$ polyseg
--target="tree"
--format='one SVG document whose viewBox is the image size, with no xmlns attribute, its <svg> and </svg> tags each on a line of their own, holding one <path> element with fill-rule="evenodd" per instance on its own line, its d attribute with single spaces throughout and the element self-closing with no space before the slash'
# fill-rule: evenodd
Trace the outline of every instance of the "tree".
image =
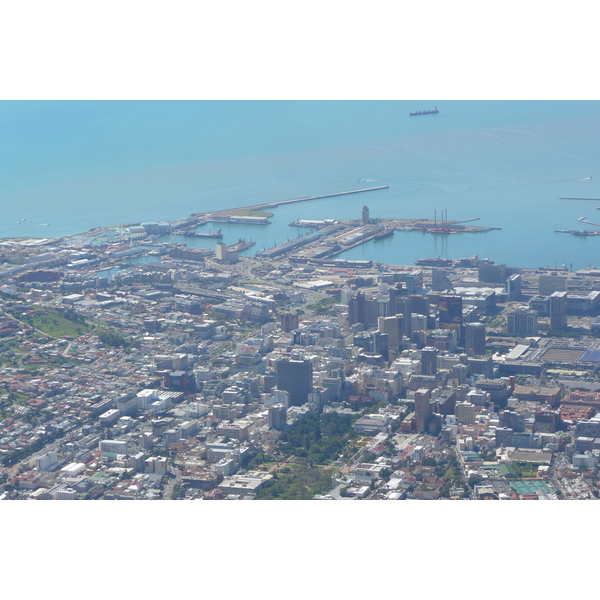
<svg viewBox="0 0 600 600">
<path fill-rule="evenodd" d="M 109 347 L 125 347 L 129 344 L 127 340 L 121 333 L 111 330 L 102 330 L 98 332 L 98 337 L 102 344 Z"/>
<path fill-rule="evenodd" d="M 385 481 L 387 481 L 391 475 L 393 473 L 392 472 L 389 468 L 385 467 L 380 471 L 380 477 Z"/>
<path fill-rule="evenodd" d="M 472 488 L 480 483 L 481 483 L 482 479 L 479 475 L 471 475 L 467 481 L 467 485 L 471 488 Z"/>
<path fill-rule="evenodd" d="M 372 452 L 365 451 L 362 456 L 362 460 L 367 463 L 370 463 L 374 461 L 376 457 L 375 454 L 371 453 Z"/>
</svg>

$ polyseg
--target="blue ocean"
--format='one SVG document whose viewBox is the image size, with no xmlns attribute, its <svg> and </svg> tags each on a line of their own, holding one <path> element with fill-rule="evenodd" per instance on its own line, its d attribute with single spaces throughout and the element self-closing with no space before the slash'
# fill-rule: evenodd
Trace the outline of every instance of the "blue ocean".
<svg viewBox="0 0 600 600">
<path fill-rule="evenodd" d="M 94 227 L 183 218 L 195 213 L 384 185 L 390 189 L 276 207 L 270 226 L 228 224 L 222 228 L 228 245 L 243 237 L 258 241 L 246 254 L 284 242 L 304 232 L 288 225 L 294 219 L 359 218 L 364 204 L 374 218 L 432 218 L 445 210 L 449 220 L 480 219 L 472 224 L 502 228 L 494 232 L 441 236 L 398 231 L 393 236 L 361 246 L 340 256 L 406 265 L 425 257 L 459 258 L 476 255 L 513 266 L 586 268 L 600 263 L 600 237 L 583 237 L 554 232 L 558 229 L 595 230 L 596 226 L 579 222 L 580 216 L 593 223 L 600 222 L 600 102 L 592 101 L 422 101 L 0 101 L 0 237 L 54 237 L 84 232 Z M 410 117 L 409 112 L 437 106 L 440 114 Z M 190 245 L 211 246 L 213 240 L 181 239 Z M 559 197 L 585 197 L 599 200 L 563 200 Z"/>
</svg>

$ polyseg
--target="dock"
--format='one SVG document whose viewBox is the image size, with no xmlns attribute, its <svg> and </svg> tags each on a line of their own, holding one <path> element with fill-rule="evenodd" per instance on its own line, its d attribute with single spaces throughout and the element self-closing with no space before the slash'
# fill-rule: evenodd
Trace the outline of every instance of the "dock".
<svg viewBox="0 0 600 600">
<path fill-rule="evenodd" d="M 382 223 L 393 226 L 398 231 L 421 231 L 424 233 L 441 234 L 472 233 L 481 233 L 496 230 L 502 230 L 498 227 L 477 226 L 471 225 L 464 225 L 464 223 L 471 222 L 479 219 L 479 217 L 460 221 L 446 221 L 442 222 L 438 220 L 426 219 L 397 219 L 391 220 L 383 219 Z"/>
</svg>

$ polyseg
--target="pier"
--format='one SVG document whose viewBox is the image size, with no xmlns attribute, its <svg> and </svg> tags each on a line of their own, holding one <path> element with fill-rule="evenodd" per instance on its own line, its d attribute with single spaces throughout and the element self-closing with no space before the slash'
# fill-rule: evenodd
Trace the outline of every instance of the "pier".
<svg viewBox="0 0 600 600">
<path fill-rule="evenodd" d="M 241 207 L 229 210 L 241 211 L 244 210 L 258 210 L 277 207 L 281 205 L 308 201 L 335 197 L 375 191 L 385 189 L 389 189 L 388 185 L 379 186 L 354 190 L 314 196 L 272 202 Z M 213 219 L 219 218 L 221 213 L 218 211 L 208 213 L 196 213 L 191 217 L 204 217 L 207 221 L 218 222 Z M 227 222 L 241 222 L 239 221 L 234 221 L 232 216 Z M 257 222 L 255 217 L 253 222 Z"/>
<path fill-rule="evenodd" d="M 555 233 L 566 233 L 577 236 L 596 236 L 600 235 L 600 231 L 582 230 L 555 230 Z"/>
<path fill-rule="evenodd" d="M 600 201 L 600 198 L 584 197 L 561 197 L 558 199 L 563 200 L 581 200 L 596 201 Z"/>
<path fill-rule="evenodd" d="M 328 194 L 281 201 L 263 204 L 247 207 L 246 208 L 260 209 L 277 207 L 281 205 L 299 202 L 322 199 L 341 196 L 361 193 L 386 189 L 389 189 L 388 185 L 374 187 L 341 192 Z"/>
</svg>

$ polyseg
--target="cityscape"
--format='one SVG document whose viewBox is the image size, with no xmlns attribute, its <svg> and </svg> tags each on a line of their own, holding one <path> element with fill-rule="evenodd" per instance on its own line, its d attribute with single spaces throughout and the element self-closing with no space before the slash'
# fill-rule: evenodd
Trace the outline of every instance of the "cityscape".
<svg viewBox="0 0 600 600">
<path fill-rule="evenodd" d="M 203 4 L 88 6 L 13 4 L 5 10 L 3 100 L 0 105 L 0 498 L 4 513 L 5 594 L 73 585 L 91 599 L 106 595 L 105 586 L 92 583 L 91 561 L 123 547 L 128 567 L 110 569 L 110 585 L 121 595 L 169 596 L 213 592 L 226 598 L 269 586 L 296 599 L 319 595 L 361 597 L 383 586 L 383 593 L 429 595 L 474 589 L 494 598 L 508 594 L 498 569 L 519 579 L 527 564 L 526 591 L 551 596 L 592 592 L 594 503 L 530 503 L 526 500 L 596 500 L 600 492 L 600 265 L 597 245 L 600 238 L 600 114 L 593 66 L 594 22 L 585 11 L 523 5 L 496 7 L 448 4 L 359 5 Z M 574 545 L 578 551 L 576 576 L 548 577 L 549 549 Z M 374 573 L 354 575 L 372 552 Z M 535 549 L 524 554 L 515 547 L 526 538 Z M 114 500 L 167 500 L 123 506 Z"/>
<path fill-rule="evenodd" d="M 533 268 L 502 264 L 479 256 L 456 258 L 425 257 L 410 266 L 340 258 L 343 251 L 410 230 L 433 236 L 483 234 L 491 229 L 449 220 L 443 212 L 431 219 L 375 219 L 369 206 L 383 186 L 342 192 L 365 195 L 361 213 L 342 219 L 300 220 L 290 223 L 290 240 L 263 250 L 253 239 L 226 240 L 220 227 L 227 223 L 252 224 L 258 240 L 279 202 L 195 214 L 177 221 L 151 221 L 95 229 L 72 236 L 4 239 L 0 244 L 0 498 L 6 500 L 492 500 L 598 499 L 600 491 L 600 379 L 600 269 L 571 269 L 567 266 Z M 281 202 L 318 203 L 322 195 Z"/>
</svg>

